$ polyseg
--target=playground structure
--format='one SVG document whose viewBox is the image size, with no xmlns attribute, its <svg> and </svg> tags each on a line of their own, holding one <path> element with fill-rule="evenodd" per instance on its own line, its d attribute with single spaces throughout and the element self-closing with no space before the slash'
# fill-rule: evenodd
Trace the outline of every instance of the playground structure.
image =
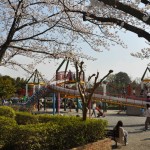
<svg viewBox="0 0 150 150">
<path fill-rule="evenodd" d="M 27 81 L 26 86 L 26 97 L 28 97 L 29 96 L 28 89 L 29 86 L 32 86 L 33 92 L 32 94 L 36 92 L 35 91 L 41 88 L 41 86 L 44 86 L 45 84 L 45 82 L 42 76 L 37 69 L 32 73 L 32 74 Z"/>
<path fill-rule="evenodd" d="M 54 109 L 57 108 L 59 113 L 60 103 L 60 93 L 54 93 L 53 90 L 51 90 L 49 86 L 46 86 L 42 77 L 36 69 L 35 71 L 30 77 L 27 82 L 26 89 L 27 92 L 28 90 L 28 85 L 33 85 L 33 91 L 34 93 L 28 100 L 25 104 L 28 106 L 33 106 L 37 105 L 37 101 L 38 103 L 38 111 L 39 109 L 39 99 L 45 97 L 51 93 L 53 93 L 50 95 L 53 95 L 53 107 Z M 57 86 L 62 86 L 66 88 L 69 88 L 70 86 L 74 86 L 74 89 L 78 89 L 76 87 L 76 83 L 78 79 L 77 78 L 76 72 L 72 72 L 70 69 L 68 72 L 67 68 L 68 70 L 69 59 L 64 59 L 56 71 L 56 75 L 55 75 L 50 83 L 54 83 L 54 81 Z M 61 97 L 66 98 L 64 99 L 71 98 L 76 98 L 77 100 L 78 105 L 80 106 L 80 104 L 77 97 L 73 95 L 71 97 L 71 95 L 61 94 Z M 65 66 L 65 71 L 59 71 L 62 66 L 67 60 L 66 68 Z M 84 85 L 84 72 L 81 77 L 81 81 Z M 35 87 L 37 85 L 38 87 L 35 91 Z M 39 78 L 39 76 L 42 80 L 42 82 L 41 81 Z M 58 107 L 55 106 L 56 102 Z M 31 83 L 31 79 L 32 77 L 32 81 Z M 41 87 L 41 82 L 42 84 L 42 86 Z M 27 96 L 29 95 L 27 94 L 26 94 Z M 57 102 L 56 100 L 57 98 Z"/>
<path fill-rule="evenodd" d="M 63 98 L 71 98 L 78 99 L 80 98 L 80 94 L 76 86 L 77 78 L 76 72 L 67 71 L 69 62 L 69 59 L 64 59 L 56 71 L 56 75 L 53 78 L 49 84 L 39 87 L 29 99 L 26 103 L 26 105 L 34 105 L 38 103 L 39 105 L 39 99 L 43 97 L 44 97 L 50 93 L 52 93 L 53 105 L 53 114 L 55 114 L 56 102 L 57 104 L 57 111 L 59 114 L 60 110 L 60 99 Z M 145 105 L 148 103 L 150 104 L 150 102 L 147 102 L 146 99 L 147 98 L 137 97 L 121 97 L 123 96 L 118 97 L 109 95 L 108 97 L 106 90 L 107 88 L 107 84 L 103 84 L 103 92 L 101 93 L 94 93 L 92 99 L 98 101 L 104 102 L 105 103 L 123 106 L 126 106 L 127 108 L 136 109 L 140 110 L 140 108 L 145 108 Z M 59 71 L 62 66 L 67 60 L 66 68 L 65 66 L 65 71 Z M 84 78 L 85 80 L 84 73 L 83 74 L 81 82 L 84 84 Z M 28 81 L 34 76 L 34 78 L 38 75 L 32 74 Z M 150 80 L 145 80 L 144 75 L 142 78 L 144 82 Z M 35 84 L 39 85 L 39 79 L 38 82 Z"/>
<path fill-rule="evenodd" d="M 41 89 L 43 89 L 43 88 L 46 84 L 46 83 L 42 76 L 37 69 L 36 69 L 29 78 L 26 83 L 26 94 L 24 98 L 24 101 L 28 101 L 29 98 L 29 100 L 34 98 L 35 100 L 35 97 L 33 97 L 37 94 L 36 93 L 38 94 Z M 36 97 L 37 101 L 38 102 L 33 104 L 33 106 L 38 108 L 39 111 L 40 109 L 40 102 L 38 97 Z M 31 95 L 29 95 L 29 86 L 32 90 L 31 94 L 30 92 Z M 31 96 L 30 98 L 28 97 Z M 36 105 L 37 104 L 37 107 Z"/>
<path fill-rule="evenodd" d="M 146 95 L 149 91 L 150 93 L 150 78 L 149 74 L 150 72 L 150 68 L 148 67 L 147 66 L 146 70 L 145 70 L 143 75 L 141 79 L 141 87 L 142 91 L 141 89 L 141 94 L 144 95 L 145 94 Z"/>
</svg>

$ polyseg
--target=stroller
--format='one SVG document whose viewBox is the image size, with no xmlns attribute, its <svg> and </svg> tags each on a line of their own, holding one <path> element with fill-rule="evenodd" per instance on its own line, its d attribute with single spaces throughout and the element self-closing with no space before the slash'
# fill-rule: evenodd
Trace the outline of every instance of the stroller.
<svg viewBox="0 0 150 150">
<path fill-rule="evenodd" d="M 101 106 L 97 106 L 96 109 L 98 112 L 97 117 L 101 117 L 99 116 L 105 117 L 104 113 L 101 111 Z"/>
</svg>

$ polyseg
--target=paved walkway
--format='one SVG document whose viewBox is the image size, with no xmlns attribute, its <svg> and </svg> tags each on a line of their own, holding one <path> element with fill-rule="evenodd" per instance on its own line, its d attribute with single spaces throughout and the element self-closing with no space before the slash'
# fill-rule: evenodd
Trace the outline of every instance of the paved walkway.
<svg viewBox="0 0 150 150">
<path fill-rule="evenodd" d="M 143 131 L 144 127 L 145 117 L 139 116 L 127 116 L 124 112 L 120 114 L 117 114 L 117 111 L 108 111 L 105 118 L 102 118 L 108 120 L 109 128 L 113 128 L 119 120 L 122 120 L 124 124 L 124 127 L 128 132 L 129 133 L 128 144 L 127 146 L 123 146 L 118 144 L 118 147 L 116 148 L 113 147 L 113 149 L 130 150 L 149 150 L 150 148 L 150 130 L 146 131 L 147 132 Z M 115 143 L 113 142 L 112 144 L 114 145 Z"/>
<path fill-rule="evenodd" d="M 127 116 L 124 111 L 120 114 L 117 114 L 117 111 L 115 110 L 108 110 L 106 113 L 106 117 L 100 119 L 103 119 L 108 120 L 108 126 L 111 130 L 114 127 L 119 120 L 122 120 L 124 124 L 124 128 L 128 131 L 129 135 L 128 142 L 129 144 L 126 146 L 125 146 L 118 144 L 118 146 L 116 149 L 114 146 L 114 141 L 112 141 L 112 149 L 114 149 L 119 150 L 117 149 L 124 150 L 150 150 L 150 128 L 147 132 L 143 131 L 144 127 L 145 117 L 139 116 Z M 66 115 L 75 115 L 79 114 L 81 117 L 81 111 L 78 113 L 75 112 L 75 110 L 72 110 L 72 112 L 65 112 L 62 110 L 61 109 L 61 114 Z M 97 119 L 99 119 L 98 117 Z M 52 113 L 52 110 L 51 111 Z"/>
</svg>

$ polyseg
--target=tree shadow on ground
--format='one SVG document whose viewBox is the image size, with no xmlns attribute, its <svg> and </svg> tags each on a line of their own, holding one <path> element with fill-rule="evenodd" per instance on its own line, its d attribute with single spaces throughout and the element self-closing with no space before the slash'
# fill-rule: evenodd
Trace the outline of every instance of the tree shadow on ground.
<svg viewBox="0 0 150 150">
<path fill-rule="evenodd" d="M 112 149 L 117 149 L 115 150 L 120 149 L 123 147 L 121 145 L 117 145 L 116 147 L 116 145 L 112 145 Z"/>
<path fill-rule="evenodd" d="M 144 124 L 134 124 L 130 125 L 124 125 L 124 127 L 141 127 L 139 126 L 144 127 Z M 107 126 L 110 128 L 111 128 L 115 127 L 112 125 Z"/>
<path fill-rule="evenodd" d="M 150 138 L 146 138 L 140 141 L 145 141 L 150 140 Z"/>
</svg>

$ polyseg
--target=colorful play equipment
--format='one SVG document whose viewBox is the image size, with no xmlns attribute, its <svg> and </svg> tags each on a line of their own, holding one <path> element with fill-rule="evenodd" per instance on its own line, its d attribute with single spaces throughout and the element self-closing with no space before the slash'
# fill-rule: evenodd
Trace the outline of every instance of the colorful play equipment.
<svg viewBox="0 0 150 150">
<path fill-rule="evenodd" d="M 28 105 L 32 105 L 37 104 L 38 101 L 39 103 L 39 99 L 51 93 L 52 97 L 53 105 L 53 114 L 58 113 L 60 113 L 60 100 L 61 98 L 64 99 L 65 103 L 68 98 L 72 98 L 76 100 L 77 106 L 77 110 L 81 108 L 81 102 L 79 101 L 80 97 L 80 94 L 76 86 L 76 82 L 78 81 L 77 76 L 78 78 L 77 72 L 72 72 L 70 69 L 68 72 L 69 59 L 65 58 L 57 69 L 56 71 L 56 75 L 53 78 L 49 84 L 45 84 L 44 80 L 38 80 L 40 79 L 35 77 L 42 77 L 38 74 L 40 73 L 36 70 L 35 71 L 28 80 L 28 84 L 33 84 L 33 86 L 38 85 L 38 89 L 37 90 L 33 90 L 34 93 L 28 100 L 25 104 Z M 137 107 L 138 111 L 140 108 L 145 108 L 145 105 L 148 103 L 150 104 L 150 102 L 147 102 L 146 103 L 146 99 L 141 97 L 123 97 L 107 95 L 107 90 L 106 92 L 107 87 L 107 83 L 102 83 L 103 91 L 102 93 L 94 93 L 92 98 L 97 101 L 100 101 L 105 103 L 118 105 L 122 106 L 126 106 L 132 109 Z M 141 82 L 146 83 L 148 83 L 149 80 L 145 78 L 145 75 L 147 71 L 150 71 L 150 69 L 148 68 L 147 68 L 142 77 Z M 60 71 L 61 67 L 65 64 L 66 61 L 65 71 Z M 85 78 L 84 71 L 82 77 L 81 81 L 84 85 L 84 80 Z M 34 80 L 31 82 L 29 82 L 32 77 L 33 77 Z M 64 111 L 66 109 L 65 105 L 64 107 Z"/>
<path fill-rule="evenodd" d="M 56 81 L 62 80 L 61 81 L 61 83 L 63 79 L 64 80 L 64 84 L 67 83 L 65 84 L 69 83 L 67 84 L 71 83 L 75 83 L 79 80 L 78 77 L 77 72 L 72 72 L 70 69 L 68 72 L 68 66 L 70 62 L 70 59 L 69 58 L 65 58 L 61 63 L 59 67 L 57 68 L 56 73 Z M 84 72 L 83 72 L 80 80 L 83 82 L 85 81 L 85 76 Z M 65 62 L 66 62 L 65 71 L 59 71 Z"/>
<path fill-rule="evenodd" d="M 78 100 L 78 96 L 70 95 L 68 95 L 64 93 L 54 92 L 56 91 L 51 90 L 49 85 L 46 86 L 46 85 L 42 77 L 38 71 L 37 68 L 27 81 L 26 90 L 26 94 L 28 97 L 28 86 L 31 85 L 33 86 L 33 95 L 29 97 L 27 102 L 25 103 L 24 104 L 28 106 L 34 106 L 38 104 L 39 107 L 39 99 L 44 97 L 50 94 L 51 92 L 53 104 L 53 114 L 55 114 L 55 109 L 56 107 L 56 112 L 60 113 L 60 98 L 64 98 L 65 100 L 65 102 L 68 98 L 72 98 L 76 99 L 77 103 L 77 112 L 79 108 L 80 110 L 81 108 L 81 104 Z M 60 87 L 68 88 L 73 87 L 77 90 L 76 86 L 77 78 L 76 71 L 75 73 L 70 70 L 68 72 L 68 67 L 70 60 L 69 58 L 65 58 L 57 69 L 56 71 L 56 75 L 53 78 L 53 80 L 51 80 L 51 84 L 54 84 Z M 67 63 L 65 67 L 65 71 L 60 71 L 61 67 L 63 66 L 66 61 Z M 83 71 L 81 79 L 81 83 L 84 84 L 84 73 Z M 38 110 L 40 109 L 38 106 Z M 36 87 L 37 85 L 37 89 Z"/>
<path fill-rule="evenodd" d="M 77 90 L 76 84 L 79 79 L 78 78 L 77 72 L 72 72 L 70 69 L 68 72 L 68 66 L 70 62 L 70 58 L 65 58 L 61 63 L 59 67 L 56 70 L 56 85 L 60 87 L 63 87 L 67 89 L 68 88 L 72 88 Z M 65 102 L 65 106 L 66 105 L 66 101 L 69 99 L 67 98 L 76 99 L 77 107 L 77 113 L 79 108 L 80 109 L 81 109 L 81 105 L 79 101 L 78 96 L 70 95 L 64 94 L 66 93 L 61 93 L 57 92 L 57 102 L 56 111 L 59 112 L 60 110 L 59 111 L 60 105 L 60 97 L 64 97 L 63 98 Z M 84 84 L 85 76 L 84 71 L 81 76 L 80 82 L 83 84 Z M 66 71 L 60 71 L 61 67 L 65 64 L 66 61 L 65 70 Z M 66 107 L 67 106 L 63 107 L 66 108 Z M 65 108 L 64 110 L 66 110 Z"/>
<path fill-rule="evenodd" d="M 24 97 L 25 101 L 24 99 L 24 103 L 26 100 L 27 102 L 29 98 L 30 99 L 29 101 L 34 97 L 36 96 L 37 101 L 36 104 L 33 100 L 34 104 L 32 104 L 33 108 L 37 107 L 39 111 L 40 107 L 40 102 L 38 97 L 40 94 L 40 90 L 44 88 L 42 87 L 45 87 L 46 82 L 44 80 L 42 76 L 37 69 L 31 74 L 31 75 L 27 81 L 26 84 L 26 95 Z M 32 93 L 29 94 L 29 86 L 32 90 Z"/>
<path fill-rule="evenodd" d="M 112 96 L 108 96 L 107 93 L 106 89 L 107 83 L 103 83 L 105 84 L 102 84 L 103 89 L 103 93 L 101 94 L 96 94 L 96 92 L 93 96 L 93 100 L 94 99 L 98 101 L 104 102 L 104 104 L 108 103 L 122 106 L 126 106 L 131 109 L 136 108 L 139 110 L 141 109 L 139 108 L 145 108 L 146 103 L 150 103 L 145 101 L 147 100 L 146 99 L 141 97 L 131 97 L 131 88 L 129 84 L 128 87 L 128 97 L 121 97 L 123 96 L 118 97 Z M 69 61 L 68 59 L 67 63 L 66 68 L 64 72 L 58 72 L 59 70 L 66 60 L 63 60 L 63 61 L 56 71 L 56 81 L 60 81 L 55 83 L 57 84 L 51 84 L 49 85 L 49 89 L 51 89 L 51 91 L 55 91 L 54 92 L 67 98 L 80 98 L 80 95 L 77 89 L 70 86 L 68 86 L 66 87 L 67 84 L 71 84 L 73 83 L 75 84 L 78 79 L 75 78 L 76 76 L 72 78 L 67 78 L 68 76 L 70 77 L 71 72 L 67 77 L 67 69 Z M 83 83 L 84 85 L 84 81 L 83 79 Z M 147 70 L 149 70 L 148 68 Z M 84 80 L 84 77 L 83 78 Z"/>
<path fill-rule="evenodd" d="M 147 66 L 146 70 L 145 70 L 143 75 L 141 79 L 141 88 L 143 92 L 144 92 L 146 89 L 148 93 L 150 90 L 150 68 L 148 67 Z"/>
<path fill-rule="evenodd" d="M 39 89 L 43 86 L 45 86 L 45 82 L 42 76 L 37 69 L 36 69 L 29 78 L 26 83 L 26 97 L 30 96 L 29 95 L 28 92 L 28 88 L 29 86 L 32 87 L 33 91 L 32 95 L 34 92 L 35 94 L 35 91 Z"/>
</svg>

